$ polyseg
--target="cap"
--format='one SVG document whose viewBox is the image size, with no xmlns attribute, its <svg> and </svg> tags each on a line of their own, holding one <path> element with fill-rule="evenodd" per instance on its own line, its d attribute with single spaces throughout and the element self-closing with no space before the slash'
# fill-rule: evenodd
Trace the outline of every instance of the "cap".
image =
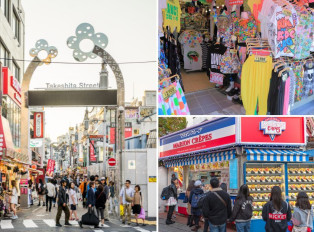
<svg viewBox="0 0 314 232">
<path fill-rule="evenodd" d="M 202 184 L 203 183 L 199 180 L 195 181 L 194 187 L 195 186 L 198 187 L 196 186 L 201 186 Z"/>
<path fill-rule="evenodd" d="M 106 180 L 106 178 L 105 177 L 101 177 L 100 180 Z"/>
</svg>

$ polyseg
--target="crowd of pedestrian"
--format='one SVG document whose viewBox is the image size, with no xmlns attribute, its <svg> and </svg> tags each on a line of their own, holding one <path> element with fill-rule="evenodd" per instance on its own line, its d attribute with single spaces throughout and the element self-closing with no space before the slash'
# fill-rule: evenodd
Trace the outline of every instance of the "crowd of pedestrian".
<svg viewBox="0 0 314 232">
<path fill-rule="evenodd" d="M 251 221 L 253 214 L 253 199 L 250 195 L 249 189 L 247 185 L 242 185 L 233 204 L 230 196 L 227 191 L 227 185 L 223 183 L 220 184 L 218 178 L 215 177 L 210 179 L 210 191 L 204 193 L 202 182 L 199 180 L 190 180 L 184 201 L 187 205 L 187 214 L 188 212 L 187 226 L 191 227 L 191 231 L 199 231 L 200 227 L 200 219 L 203 218 L 204 224 L 203 232 L 218 232 L 226 232 L 228 223 L 235 223 L 237 232 L 251 232 Z M 313 231 L 313 212 L 308 195 L 304 192 L 299 192 L 297 196 L 296 205 L 292 214 L 290 204 L 282 198 L 282 189 L 278 186 L 274 186 L 271 191 L 270 200 L 263 206 L 262 213 L 262 218 L 265 222 L 265 232 L 309 231 Z M 174 210 L 178 203 L 178 190 L 180 186 L 176 177 L 172 177 L 171 181 L 171 185 L 164 188 L 161 195 L 162 199 L 167 201 L 168 210 L 166 224 L 169 225 L 175 223 L 174 216 Z"/>
</svg>

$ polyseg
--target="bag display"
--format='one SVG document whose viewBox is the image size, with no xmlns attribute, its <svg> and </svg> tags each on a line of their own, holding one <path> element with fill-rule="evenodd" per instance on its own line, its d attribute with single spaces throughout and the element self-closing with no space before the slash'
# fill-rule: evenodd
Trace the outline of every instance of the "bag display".
<svg viewBox="0 0 314 232">
<path fill-rule="evenodd" d="M 87 225 L 97 226 L 99 223 L 99 219 L 95 214 L 93 208 L 89 208 L 88 212 L 82 216 L 82 221 L 81 219 L 82 224 Z"/>
</svg>

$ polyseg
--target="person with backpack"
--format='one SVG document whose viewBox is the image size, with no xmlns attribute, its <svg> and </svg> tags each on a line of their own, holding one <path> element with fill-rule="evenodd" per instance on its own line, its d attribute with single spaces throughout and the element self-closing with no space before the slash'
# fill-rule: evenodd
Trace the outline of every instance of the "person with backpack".
<svg viewBox="0 0 314 232">
<path fill-rule="evenodd" d="M 97 212 L 98 218 L 101 219 L 101 227 L 103 227 L 105 222 L 104 212 L 106 205 L 107 198 L 105 193 L 104 186 L 101 184 L 100 184 L 97 189 L 96 193 L 95 194 L 96 202 L 95 204 Z"/>
<path fill-rule="evenodd" d="M 38 194 L 39 202 L 37 206 L 41 206 L 41 201 L 43 202 L 43 206 L 45 206 L 45 201 L 44 203 L 43 196 L 45 195 L 45 191 L 44 186 L 42 179 L 39 179 L 39 183 L 37 183 L 36 190 Z"/>
<path fill-rule="evenodd" d="M 202 188 L 201 187 L 202 183 L 200 180 L 196 180 L 194 185 L 195 187 L 191 192 L 189 198 L 189 202 L 191 205 L 191 211 L 192 217 L 195 223 L 195 227 L 190 231 L 198 231 L 198 230 L 200 227 L 199 223 L 201 214 L 201 210 L 198 206 L 198 203 L 201 196 L 204 192 Z"/>
<path fill-rule="evenodd" d="M 308 195 L 304 192 L 299 192 L 297 196 L 296 205 L 292 217 L 293 227 L 292 231 L 295 232 L 311 232 L 313 229 L 313 213 L 309 199 Z"/>
<path fill-rule="evenodd" d="M 291 214 L 291 210 L 290 206 L 287 202 L 282 199 L 282 192 L 280 187 L 278 186 L 274 186 L 271 191 L 270 201 L 268 202 L 263 206 L 262 215 L 263 220 L 266 222 L 265 229 L 266 232 L 286 232 L 288 227 L 288 221 L 290 221 L 292 216 Z"/>
<path fill-rule="evenodd" d="M 211 189 L 212 188 L 211 192 L 207 193 L 206 196 L 203 201 L 203 205 L 202 210 L 204 218 L 208 219 L 209 229 L 210 227 L 210 232 L 224 232 L 226 231 L 226 227 L 227 219 L 230 218 L 232 212 L 231 208 L 231 199 L 228 193 L 223 190 L 219 187 L 219 182 L 218 178 L 214 177 L 210 180 Z"/>
<path fill-rule="evenodd" d="M 250 232 L 250 228 L 251 220 L 253 213 L 253 199 L 250 195 L 248 186 L 245 184 L 240 187 L 240 188 L 237 196 L 235 200 L 234 206 L 231 218 L 228 220 L 231 222 L 235 221 L 236 222 L 236 226 L 237 232 Z"/>
<path fill-rule="evenodd" d="M 166 222 L 167 226 L 176 222 L 172 220 L 172 216 L 175 208 L 177 204 L 178 194 L 177 195 L 178 180 L 175 176 L 171 181 L 171 185 L 170 185 L 165 188 L 164 189 L 162 193 L 162 199 L 167 200 L 167 204 L 169 208 L 168 211 Z"/>
<path fill-rule="evenodd" d="M 191 191 L 194 189 L 195 180 L 191 180 L 189 183 L 188 187 L 186 191 L 186 196 L 185 196 L 187 200 L 187 211 L 188 217 L 187 226 L 193 227 L 191 226 L 195 225 L 193 223 L 191 211 L 191 205 L 188 200 L 190 196 Z"/>
</svg>

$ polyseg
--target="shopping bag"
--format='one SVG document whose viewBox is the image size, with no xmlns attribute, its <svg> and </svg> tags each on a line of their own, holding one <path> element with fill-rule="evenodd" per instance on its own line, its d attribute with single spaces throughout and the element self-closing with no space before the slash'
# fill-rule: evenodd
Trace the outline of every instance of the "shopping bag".
<svg viewBox="0 0 314 232">
<path fill-rule="evenodd" d="M 123 216 L 124 214 L 124 209 L 122 205 L 120 205 L 120 216 Z"/>
<path fill-rule="evenodd" d="M 99 219 L 94 213 L 94 212 L 93 208 L 89 208 L 87 213 L 83 215 L 81 220 L 82 224 L 86 225 L 90 225 L 97 226 L 99 223 Z"/>
<path fill-rule="evenodd" d="M 144 208 L 141 208 L 141 211 L 139 215 L 138 214 L 138 218 L 145 220 L 145 212 Z"/>
</svg>

